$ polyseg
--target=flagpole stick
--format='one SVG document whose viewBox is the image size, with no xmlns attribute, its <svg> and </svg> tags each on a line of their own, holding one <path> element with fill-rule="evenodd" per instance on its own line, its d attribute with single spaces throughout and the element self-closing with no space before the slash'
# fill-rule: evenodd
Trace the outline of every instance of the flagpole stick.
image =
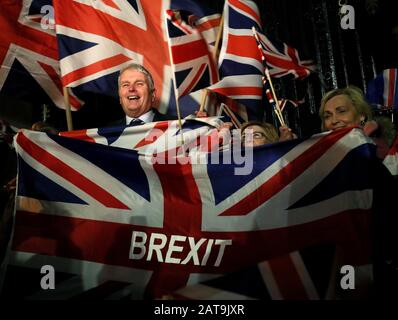
<svg viewBox="0 0 398 320">
<path fill-rule="evenodd" d="M 222 13 L 220 21 L 220 28 L 219 28 L 215 44 L 214 49 L 214 56 L 216 63 L 218 58 L 219 52 L 219 46 L 223 33 L 224 15 L 224 13 Z"/>
<path fill-rule="evenodd" d="M 180 132 L 182 148 L 184 145 L 184 139 L 182 129 L 182 123 L 180 110 L 179 105 L 179 100 L 180 99 L 176 98 L 176 107 L 178 119 L 178 121 Z M 176 88 L 175 90 L 175 94 L 179 94 L 176 92 Z M 177 95 L 176 96 L 177 98 Z"/>
<path fill-rule="evenodd" d="M 285 121 L 284 123 L 283 115 L 280 109 L 279 102 L 276 95 L 270 75 L 269 70 L 266 63 L 262 48 L 261 47 L 261 43 L 259 37 L 258 37 L 256 28 L 253 25 L 252 30 L 253 34 L 258 44 L 258 48 L 261 56 L 264 69 L 264 72 L 270 85 L 271 91 L 275 104 L 276 108 L 274 108 L 274 111 L 278 118 L 282 126 L 285 126 Z"/>
<path fill-rule="evenodd" d="M 202 97 L 200 106 L 199 111 L 199 112 L 203 112 L 204 108 L 206 104 L 208 94 L 208 90 L 206 89 L 202 89 Z"/>
<path fill-rule="evenodd" d="M 168 46 L 170 61 L 172 70 L 173 78 L 173 83 L 175 98 L 176 104 L 176 108 L 180 132 L 181 140 L 182 147 L 184 148 L 184 139 L 182 129 L 182 123 L 180 110 L 179 105 L 179 96 L 177 88 L 175 73 L 175 69 L 174 65 L 172 52 L 171 50 L 170 37 L 167 26 L 166 26 L 168 42 Z M 167 17 L 165 12 L 165 20 L 167 24 Z"/>
<path fill-rule="evenodd" d="M 219 53 L 219 46 L 223 33 L 224 14 L 222 13 L 220 21 L 220 26 L 217 35 L 214 47 L 214 53 L 213 51 L 215 61 L 217 64 L 218 65 L 217 61 Z M 203 89 L 202 92 L 202 97 L 201 104 L 199 110 L 200 112 L 204 111 L 204 107 L 205 107 L 209 91 L 207 89 Z"/>
<path fill-rule="evenodd" d="M 276 104 L 273 109 L 274 113 L 277 117 L 281 125 L 282 125 L 283 121 L 283 118 L 278 110 L 276 110 Z M 266 89 L 266 95 L 268 99 L 270 102 L 271 104 L 271 99 L 275 102 L 270 89 Z M 265 77 L 263 75 L 262 79 L 264 87 L 266 82 L 267 81 Z"/>
<path fill-rule="evenodd" d="M 237 129 L 240 129 L 242 125 L 241 124 L 237 117 L 235 115 L 233 111 L 225 104 L 224 108 L 227 110 L 227 113 L 230 117 L 233 123 Z"/>
<path fill-rule="evenodd" d="M 286 125 L 283 118 L 283 115 L 280 109 L 279 102 L 275 93 L 275 91 L 273 85 L 268 68 L 267 69 L 266 67 L 265 72 L 267 79 L 269 82 L 271 90 L 275 103 L 276 107 L 275 111 L 277 114 L 278 115 L 279 113 L 279 119 L 281 123 L 282 127 Z"/>
<path fill-rule="evenodd" d="M 69 93 L 67 87 L 63 87 L 63 95 L 64 99 L 66 116 L 67 126 L 68 131 L 72 131 L 73 129 L 73 125 L 71 113 L 71 109 L 69 101 Z"/>
</svg>

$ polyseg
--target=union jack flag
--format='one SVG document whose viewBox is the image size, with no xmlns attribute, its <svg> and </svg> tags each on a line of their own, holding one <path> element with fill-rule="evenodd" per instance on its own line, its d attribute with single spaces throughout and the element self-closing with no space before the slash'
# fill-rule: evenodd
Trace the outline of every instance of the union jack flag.
<svg viewBox="0 0 398 320">
<path fill-rule="evenodd" d="M 161 297 L 189 284 L 192 285 L 221 274 L 229 273 L 265 260 L 276 258 L 318 244 L 337 244 L 343 251 L 341 263 L 356 265 L 369 261 L 369 224 L 373 183 L 364 173 L 374 170 L 374 147 L 360 129 L 349 128 L 314 136 L 305 140 L 299 139 L 253 149 L 253 158 L 246 163 L 233 151 L 208 154 L 206 162 L 193 165 L 189 160 L 162 164 L 150 161 L 137 151 L 25 130 L 18 134 L 15 140 L 19 157 L 18 185 L 14 233 L 9 260 L 16 268 L 10 267 L 5 282 L 5 288 L 29 294 L 31 298 L 77 298 Z M 25 292 L 10 276 L 22 268 L 40 268 L 44 265 L 52 265 L 59 274 L 54 290 L 40 290 L 38 281 L 36 291 Z M 250 164 L 254 167 L 244 175 L 236 175 L 236 170 Z M 211 160 L 216 155 L 220 156 L 218 162 Z"/>
<path fill-rule="evenodd" d="M 167 21 L 167 26 L 170 52 L 172 59 L 172 68 L 174 73 L 175 85 L 178 97 L 183 96 L 191 92 L 205 88 L 217 82 L 218 80 L 218 72 L 216 64 L 214 60 L 214 54 L 200 32 L 196 28 L 192 28 L 182 20 L 177 18 L 175 13 L 171 10 L 166 11 Z"/>
<path fill-rule="evenodd" d="M 49 10 L 42 11 L 42 8 L 51 8 L 51 0 L 22 0 L 18 1 L 7 1 L 2 4 L 2 9 L 0 13 L 0 26 L 3 31 L 0 34 L 0 91 L 5 94 L 27 100 L 34 101 L 40 91 L 45 92 L 37 102 L 51 100 L 58 108 L 65 108 L 62 87 L 60 79 L 60 70 L 58 56 L 57 45 L 54 28 L 54 23 L 51 19 L 51 15 Z M 73 110 L 77 110 L 82 106 L 82 102 L 70 91 L 70 102 Z"/>
<path fill-rule="evenodd" d="M 188 4 L 181 1 L 157 0 L 153 1 L 131 0 L 98 1 L 90 0 L 68 0 L 64 1 L 54 0 L 57 36 L 63 85 L 70 87 L 77 87 L 82 91 L 89 91 L 117 97 L 117 79 L 118 71 L 132 61 L 142 64 L 150 71 L 153 76 L 157 90 L 157 103 L 159 103 L 159 110 L 163 113 L 173 108 L 175 102 L 172 98 L 172 77 L 165 27 L 164 10 L 169 8 L 184 9 Z M 196 8 L 200 8 L 199 3 Z"/>
<path fill-rule="evenodd" d="M 208 89 L 236 100 L 247 107 L 248 119 L 257 119 L 262 97 L 262 81 L 263 69 L 256 42 L 252 34 L 251 28 L 254 26 L 261 29 L 262 24 L 257 6 L 253 1 L 239 0 L 226 0 L 224 8 L 224 16 L 223 37 L 219 60 L 220 81 Z"/>
<path fill-rule="evenodd" d="M 220 27 L 221 15 L 213 10 L 206 6 L 205 1 L 185 0 L 172 0 L 170 4 L 170 9 L 175 10 L 182 10 L 188 14 L 187 21 L 189 25 L 195 27 L 202 34 L 206 41 L 210 46 L 214 46 Z"/>
<path fill-rule="evenodd" d="M 161 100 L 167 104 L 170 92 L 170 84 L 163 80 L 170 79 L 169 62 L 166 39 L 160 24 L 163 19 L 163 0 L 156 0 L 151 2 L 136 0 L 101 1 L 85 0 L 70 0 L 62 1 L 54 0 L 55 18 L 63 86 L 71 87 L 79 86 L 83 90 L 101 93 L 116 96 L 118 91 L 116 79 L 118 71 L 132 61 L 143 64 L 152 73 Z"/>
<path fill-rule="evenodd" d="M 276 78 L 285 76 L 289 74 L 293 75 L 294 79 L 303 79 L 315 71 L 315 66 L 312 60 L 301 60 L 297 50 L 280 41 L 273 40 L 271 41 L 266 35 L 258 31 L 262 29 L 255 28 L 263 52 L 265 57 L 265 60 L 269 68 L 270 74 L 271 76 Z"/>
<path fill-rule="evenodd" d="M 366 96 L 368 101 L 373 105 L 374 105 L 378 108 L 385 109 L 394 109 L 398 107 L 398 92 L 397 85 L 398 73 L 398 69 L 386 69 L 369 82 L 367 86 Z"/>
<path fill-rule="evenodd" d="M 221 18 L 220 14 L 217 13 L 213 13 L 208 16 L 204 16 L 204 17 L 198 19 L 195 17 L 193 17 L 193 22 L 191 18 L 191 24 L 195 26 L 203 36 L 208 44 L 209 44 L 213 49 L 215 44 L 220 27 Z"/>
</svg>

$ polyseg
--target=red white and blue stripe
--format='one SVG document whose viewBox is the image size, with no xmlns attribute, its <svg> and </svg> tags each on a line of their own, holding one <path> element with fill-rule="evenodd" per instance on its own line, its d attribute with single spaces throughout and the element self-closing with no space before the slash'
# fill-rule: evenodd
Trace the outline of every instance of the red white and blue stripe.
<svg viewBox="0 0 398 320">
<path fill-rule="evenodd" d="M 378 109 L 394 109 L 398 108 L 398 90 L 397 86 L 398 74 L 398 69 L 385 69 L 382 73 L 378 74 L 375 78 L 368 83 L 367 88 L 366 95 L 368 102 L 374 106 Z"/>
<path fill-rule="evenodd" d="M 219 57 L 220 82 L 209 88 L 213 91 L 233 99 L 246 106 L 249 119 L 257 119 L 258 111 L 261 105 L 262 97 L 262 77 L 263 71 L 261 58 L 258 52 L 257 45 L 251 30 L 252 27 L 261 28 L 262 24 L 257 6 L 254 1 L 240 0 L 226 0 L 224 8 L 224 21 L 222 45 Z"/>
<path fill-rule="evenodd" d="M 171 10 L 166 10 L 166 19 L 168 35 L 168 41 L 171 59 L 171 64 L 174 75 L 175 85 L 178 97 L 180 97 L 201 89 L 206 88 L 218 81 L 218 71 L 214 57 L 214 53 L 198 29 L 192 27 L 177 17 L 175 12 Z"/>
</svg>

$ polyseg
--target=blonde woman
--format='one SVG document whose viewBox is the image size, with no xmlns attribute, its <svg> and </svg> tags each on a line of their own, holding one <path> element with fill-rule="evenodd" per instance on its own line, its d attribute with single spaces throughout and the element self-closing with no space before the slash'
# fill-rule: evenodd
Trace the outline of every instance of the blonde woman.
<svg viewBox="0 0 398 320">
<path fill-rule="evenodd" d="M 319 112 L 322 122 L 322 131 L 334 130 L 351 126 L 359 126 L 364 127 L 367 121 L 372 120 L 372 111 L 361 90 L 354 86 L 348 86 L 347 88 L 335 89 L 326 93 L 321 101 Z"/>
<path fill-rule="evenodd" d="M 373 120 L 372 111 L 370 106 L 366 100 L 362 91 L 358 88 L 354 86 L 348 86 L 347 88 L 335 89 L 325 94 L 321 101 L 319 112 L 322 122 L 322 131 L 335 130 L 352 126 L 358 126 L 364 129 L 364 133 L 373 139 L 377 146 L 377 155 L 379 159 L 384 159 L 395 138 L 396 132 L 393 124 L 387 117 L 378 117 Z"/>
</svg>

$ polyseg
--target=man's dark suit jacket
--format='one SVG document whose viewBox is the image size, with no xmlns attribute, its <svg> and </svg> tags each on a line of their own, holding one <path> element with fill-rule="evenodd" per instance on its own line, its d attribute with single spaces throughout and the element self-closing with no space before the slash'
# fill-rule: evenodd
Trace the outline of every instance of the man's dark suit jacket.
<svg viewBox="0 0 398 320">
<path fill-rule="evenodd" d="M 164 121 L 175 120 L 178 118 L 174 116 L 161 114 L 157 109 L 152 109 L 152 110 L 154 113 L 154 117 L 152 121 L 153 122 L 160 121 Z M 124 117 L 112 122 L 108 123 L 107 126 L 119 126 L 126 125 L 126 120 L 125 115 Z"/>
</svg>

